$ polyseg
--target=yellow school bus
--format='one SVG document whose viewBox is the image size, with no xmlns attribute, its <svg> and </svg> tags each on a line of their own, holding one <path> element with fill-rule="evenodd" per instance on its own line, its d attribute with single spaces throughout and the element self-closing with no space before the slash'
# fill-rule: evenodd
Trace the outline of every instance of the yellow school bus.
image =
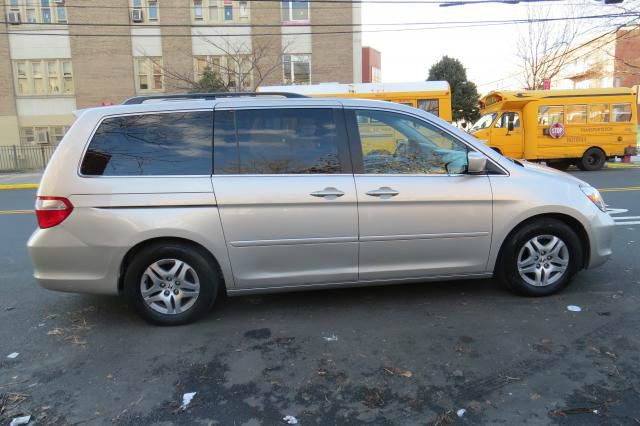
<svg viewBox="0 0 640 426">
<path fill-rule="evenodd" d="M 504 155 L 534 161 L 546 161 L 548 165 L 564 170 L 573 164 L 583 170 L 597 170 L 604 166 L 607 159 L 616 156 L 633 155 L 636 151 L 637 125 L 637 97 L 634 89 L 624 88 L 605 89 L 529 91 L 498 91 L 489 93 L 480 100 L 481 118 L 469 129 L 470 133 Z"/>
<path fill-rule="evenodd" d="M 447 81 L 425 81 L 423 82 L 399 83 L 356 83 L 352 84 L 324 83 L 309 85 L 263 86 L 258 88 L 258 92 L 285 92 L 296 93 L 309 96 L 326 97 L 368 99 L 390 101 L 415 107 L 434 114 L 447 121 L 452 121 L 451 92 Z"/>
</svg>

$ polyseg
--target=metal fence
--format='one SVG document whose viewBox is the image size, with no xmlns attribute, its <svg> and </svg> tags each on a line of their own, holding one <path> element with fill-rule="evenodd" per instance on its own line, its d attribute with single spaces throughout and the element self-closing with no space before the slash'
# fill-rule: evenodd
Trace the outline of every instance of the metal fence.
<svg viewBox="0 0 640 426">
<path fill-rule="evenodd" d="M 51 145 L 27 146 L 0 146 L 0 172 L 20 171 L 29 170 L 44 170 L 56 147 Z"/>
</svg>

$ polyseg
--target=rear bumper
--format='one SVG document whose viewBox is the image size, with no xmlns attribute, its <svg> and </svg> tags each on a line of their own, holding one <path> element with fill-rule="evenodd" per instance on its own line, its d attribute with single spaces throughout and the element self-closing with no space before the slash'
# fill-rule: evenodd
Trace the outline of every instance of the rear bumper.
<svg viewBox="0 0 640 426">
<path fill-rule="evenodd" d="M 590 245 L 590 254 L 587 269 L 598 267 L 605 263 L 612 256 L 612 244 L 615 227 L 615 223 L 609 214 L 600 212 L 599 212 L 591 222 Z"/>
<path fill-rule="evenodd" d="M 47 289 L 66 292 L 117 295 L 118 291 L 119 252 L 118 248 L 105 246 L 98 247 L 87 245 L 65 230 L 63 226 L 53 228 L 36 230 L 29 239 L 27 246 L 32 262 L 34 270 L 34 276 L 40 286 Z"/>
</svg>

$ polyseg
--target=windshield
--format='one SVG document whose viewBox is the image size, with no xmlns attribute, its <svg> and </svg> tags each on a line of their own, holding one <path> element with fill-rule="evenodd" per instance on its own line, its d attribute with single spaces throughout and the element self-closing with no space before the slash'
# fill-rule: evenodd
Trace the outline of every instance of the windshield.
<svg viewBox="0 0 640 426">
<path fill-rule="evenodd" d="M 489 127 L 491 124 L 495 119 L 497 115 L 497 112 L 492 112 L 494 113 L 489 113 L 484 115 L 470 128 L 469 132 L 471 132 Z"/>
</svg>

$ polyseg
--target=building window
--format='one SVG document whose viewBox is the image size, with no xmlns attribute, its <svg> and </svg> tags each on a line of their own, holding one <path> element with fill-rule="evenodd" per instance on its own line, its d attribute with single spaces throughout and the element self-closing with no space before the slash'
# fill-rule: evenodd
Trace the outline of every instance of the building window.
<svg viewBox="0 0 640 426">
<path fill-rule="evenodd" d="M 381 71 L 381 69 L 376 67 L 371 67 L 371 82 L 374 83 L 378 83 L 382 82 Z"/>
<path fill-rule="evenodd" d="M 135 64 L 136 90 L 139 92 L 155 92 L 163 90 L 163 81 L 162 58 L 158 57 L 146 57 L 142 58 L 135 58 Z"/>
<path fill-rule="evenodd" d="M 69 127 L 65 126 L 37 126 L 33 127 L 20 127 L 20 144 L 26 146 L 40 144 L 53 144 L 57 145 L 62 139 Z"/>
<path fill-rule="evenodd" d="M 72 66 L 70 60 L 50 60 L 34 60 L 14 61 L 15 91 L 18 96 L 28 96 L 32 95 L 41 96 L 72 95 L 74 91 Z"/>
<path fill-rule="evenodd" d="M 249 1 L 219 0 L 193 0 L 193 20 L 198 22 L 202 21 L 214 23 L 222 21 L 225 23 L 232 23 L 247 22 L 249 18 Z"/>
<path fill-rule="evenodd" d="M 194 17 L 195 20 L 202 20 L 203 18 L 203 11 L 202 0 L 194 0 L 194 5 L 193 9 Z"/>
<path fill-rule="evenodd" d="M 236 56 L 199 56 L 195 57 L 195 78 L 198 82 L 202 77 L 206 68 L 209 67 L 219 78 L 222 83 L 230 90 L 253 90 L 253 75 L 250 57 L 249 55 L 238 55 Z"/>
<path fill-rule="evenodd" d="M 290 22 L 309 21 L 309 17 L 310 11 L 309 12 L 310 2 L 305 0 L 300 1 L 290 0 L 281 0 L 282 20 L 284 22 Z"/>
<path fill-rule="evenodd" d="M 145 23 L 157 23 L 159 20 L 159 9 L 158 0 L 131 0 L 130 7 L 131 5 L 131 21 L 138 24 Z"/>
<path fill-rule="evenodd" d="M 63 23 L 67 22 L 65 6 L 52 0 L 11 0 L 7 5 L 7 11 L 19 13 L 22 22 L 30 24 L 40 24 Z"/>
<path fill-rule="evenodd" d="M 310 55 L 303 54 L 303 55 L 283 55 L 284 81 L 285 84 L 309 84 L 311 81 L 310 71 L 311 67 L 310 60 Z"/>
</svg>

